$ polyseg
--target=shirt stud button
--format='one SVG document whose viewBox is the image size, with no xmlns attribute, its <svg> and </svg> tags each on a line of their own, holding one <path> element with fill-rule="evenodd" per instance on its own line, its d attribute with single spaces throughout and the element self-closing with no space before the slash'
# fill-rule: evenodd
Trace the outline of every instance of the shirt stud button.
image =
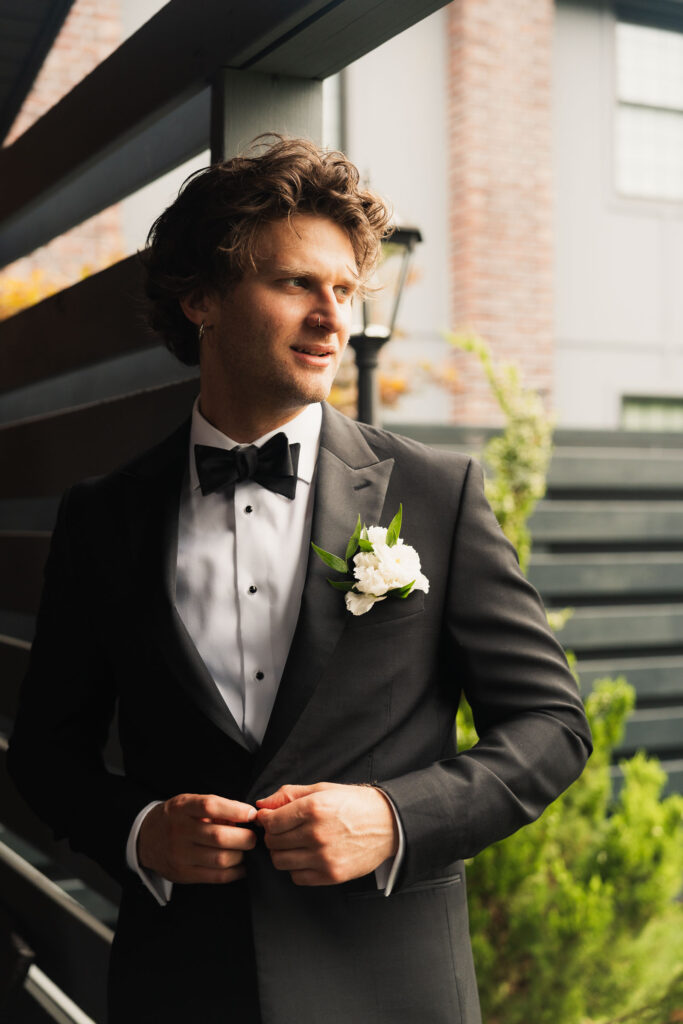
<svg viewBox="0 0 683 1024">
<path fill-rule="evenodd" d="M 248 589 L 248 593 L 252 594 L 256 593 L 258 588 L 254 585 L 251 585 Z"/>
<path fill-rule="evenodd" d="M 264 673 L 261 671 L 257 671 L 255 674 L 255 678 L 260 681 L 264 679 Z"/>
<path fill-rule="evenodd" d="M 247 505 L 244 510 L 245 514 L 249 514 L 253 512 L 253 508 L 251 505 Z"/>
</svg>

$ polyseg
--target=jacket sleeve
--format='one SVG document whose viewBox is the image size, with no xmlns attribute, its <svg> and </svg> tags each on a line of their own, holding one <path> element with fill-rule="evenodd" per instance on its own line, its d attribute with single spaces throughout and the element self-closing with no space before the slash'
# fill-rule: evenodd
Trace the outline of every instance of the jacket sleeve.
<svg viewBox="0 0 683 1024">
<path fill-rule="evenodd" d="M 423 769 L 380 783 L 397 807 L 406 836 L 406 853 L 398 887 L 427 878 L 461 858 L 468 858 L 537 818 L 580 774 L 592 749 L 590 732 L 576 684 L 562 650 L 548 626 L 541 600 L 520 571 L 515 552 L 502 532 L 484 494 L 482 470 L 472 461 L 465 477 L 453 538 L 443 620 L 444 642 L 461 675 L 464 692 L 472 708 L 479 741 L 471 750 L 445 758 Z"/>
<path fill-rule="evenodd" d="M 102 754 L 115 708 L 117 692 L 91 611 L 97 595 L 90 594 L 76 573 L 70 549 L 69 491 L 61 502 L 45 571 L 45 582 L 27 674 L 23 684 L 18 713 L 8 753 L 8 770 L 21 794 L 41 819 L 51 826 L 57 839 L 68 838 L 71 847 L 90 856 L 121 882 L 127 873 L 125 857 L 127 835 L 139 810 L 157 796 L 105 767 Z"/>
</svg>

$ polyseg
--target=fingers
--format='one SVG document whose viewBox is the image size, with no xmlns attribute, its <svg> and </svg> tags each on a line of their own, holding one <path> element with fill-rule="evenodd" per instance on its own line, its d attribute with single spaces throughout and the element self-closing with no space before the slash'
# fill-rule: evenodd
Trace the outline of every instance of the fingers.
<svg viewBox="0 0 683 1024">
<path fill-rule="evenodd" d="M 212 848 L 242 850 L 248 850 L 253 849 L 256 843 L 256 836 L 252 830 L 244 827 L 219 824 L 212 822 L 199 821 L 194 823 L 191 832 L 193 841 L 198 845 Z"/>
<path fill-rule="evenodd" d="M 187 860 L 187 866 L 191 868 L 207 868 L 225 871 L 243 864 L 244 858 L 244 850 L 220 849 L 198 846 L 194 846 L 188 851 Z"/>
<path fill-rule="evenodd" d="M 256 804 L 259 809 L 278 809 L 306 794 L 310 791 L 310 787 L 288 785 L 281 787 L 274 793 L 267 797 L 257 800 Z"/>
<path fill-rule="evenodd" d="M 307 786 L 286 785 L 281 788 L 269 797 L 255 801 L 259 807 L 257 818 L 258 824 L 262 825 L 268 834 L 278 834 L 295 829 L 308 822 L 318 820 L 320 811 L 326 802 L 325 791 L 335 787 L 325 782 Z"/>
<path fill-rule="evenodd" d="M 252 829 L 243 826 L 256 818 L 256 809 L 248 804 L 212 795 L 180 794 L 152 808 L 143 820 L 138 837 L 138 861 L 144 867 L 154 870 L 172 882 L 195 882 L 226 883 L 245 876 L 244 855 L 256 845 L 256 837 Z"/>
<path fill-rule="evenodd" d="M 206 820 L 237 823 L 248 823 L 256 819 L 256 809 L 251 805 L 215 795 L 182 794 L 167 801 L 167 805 L 173 805 L 173 810 L 185 815 L 202 820 Z"/>
<path fill-rule="evenodd" d="M 259 810 L 257 822 L 263 826 L 266 834 L 275 835 L 297 829 L 309 821 L 311 814 L 310 797 L 304 797 L 299 800 L 274 810 L 267 809 Z"/>
<path fill-rule="evenodd" d="M 317 783 L 312 785 L 285 785 L 281 787 L 274 793 L 255 802 L 260 809 L 277 809 L 303 797 L 330 787 L 328 783 Z"/>
</svg>

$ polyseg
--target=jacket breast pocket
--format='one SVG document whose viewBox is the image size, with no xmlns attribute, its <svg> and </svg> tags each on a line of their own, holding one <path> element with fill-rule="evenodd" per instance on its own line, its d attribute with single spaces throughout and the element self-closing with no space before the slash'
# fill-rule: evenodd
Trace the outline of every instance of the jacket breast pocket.
<svg viewBox="0 0 683 1024">
<path fill-rule="evenodd" d="M 414 884 L 402 887 L 394 892 L 388 899 L 413 894 L 448 889 L 462 884 L 462 876 L 459 872 L 445 877 L 423 880 Z M 346 897 L 352 900 L 359 900 L 380 898 L 385 899 L 383 890 L 371 888 L 361 891 L 349 891 Z"/>
<path fill-rule="evenodd" d="M 349 624 L 353 629 L 369 626 L 396 622 L 424 612 L 425 602 L 425 593 L 421 591 L 415 591 L 404 599 L 393 597 L 387 597 L 384 601 L 376 602 L 365 614 L 358 616 L 354 616 L 349 613 L 351 620 Z"/>
</svg>

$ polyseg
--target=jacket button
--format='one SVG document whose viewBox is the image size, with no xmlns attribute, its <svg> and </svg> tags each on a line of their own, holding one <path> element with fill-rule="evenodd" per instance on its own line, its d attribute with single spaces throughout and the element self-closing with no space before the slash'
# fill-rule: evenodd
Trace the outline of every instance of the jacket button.
<svg viewBox="0 0 683 1024">
<path fill-rule="evenodd" d="M 251 505 L 247 505 L 244 510 L 245 514 L 249 514 L 253 512 L 253 508 Z"/>
<path fill-rule="evenodd" d="M 248 589 L 248 593 L 252 594 L 256 593 L 258 588 L 254 585 L 251 585 Z"/>
<path fill-rule="evenodd" d="M 260 681 L 264 679 L 264 673 L 260 670 L 255 673 L 255 678 Z"/>
</svg>

